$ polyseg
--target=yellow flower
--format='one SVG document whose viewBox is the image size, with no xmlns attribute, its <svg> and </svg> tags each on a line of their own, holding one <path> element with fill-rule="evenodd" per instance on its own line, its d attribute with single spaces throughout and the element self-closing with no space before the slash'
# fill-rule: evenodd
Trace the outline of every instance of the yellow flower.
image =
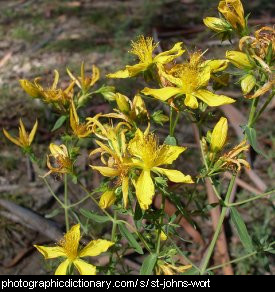
<svg viewBox="0 0 275 292">
<path fill-rule="evenodd" d="M 115 98 L 117 103 L 118 109 L 115 109 L 116 112 L 120 113 L 121 117 L 122 118 L 129 123 L 133 125 L 134 124 L 139 121 L 148 121 L 149 117 L 147 109 L 145 104 L 142 98 L 139 94 L 135 95 L 135 96 L 132 102 L 127 96 L 126 96 L 119 93 L 116 93 Z"/>
<path fill-rule="evenodd" d="M 245 28 L 245 23 L 244 12 L 242 4 L 240 0 L 224 0 L 219 2 L 218 9 L 223 15 L 228 22 L 236 29 L 238 29 L 238 27 Z"/>
<path fill-rule="evenodd" d="M 4 128 L 3 131 L 4 135 L 13 143 L 22 148 L 29 148 L 34 138 L 35 134 L 37 130 L 38 124 L 37 119 L 29 135 L 25 129 L 25 127 L 21 119 L 19 121 L 19 137 L 16 138 L 12 137 Z"/>
<path fill-rule="evenodd" d="M 72 129 L 74 134 L 79 138 L 83 138 L 88 136 L 92 131 L 93 130 L 89 129 L 89 125 L 86 123 L 80 123 L 78 115 L 73 102 L 71 102 L 70 111 L 70 125 Z"/>
<path fill-rule="evenodd" d="M 148 209 L 152 202 L 152 199 L 155 193 L 155 188 L 151 176 L 151 171 L 167 176 L 169 180 L 178 183 L 194 183 L 190 175 L 185 175 L 181 172 L 177 170 L 171 170 L 159 167 L 160 166 L 166 164 L 171 164 L 186 148 L 178 146 L 164 145 L 158 146 L 156 138 L 153 134 L 144 134 L 138 129 L 135 134 L 134 138 L 129 142 L 128 149 L 129 153 L 133 156 L 132 161 L 132 166 L 142 169 L 141 173 L 138 178 L 135 185 L 137 198 L 141 208 L 145 210 Z"/>
<path fill-rule="evenodd" d="M 39 77 L 35 78 L 33 83 L 29 81 L 24 79 L 19 81 L 22 87 L 31 97 L 38 98 L 42 98 L 42 100 L 46 103 L 53 103 L 57 108 L 58 109 L 62 111 L 66 111 L 66 106 L 69 105 L 72 99 L 73 92 L 73 88 L 75 84 L 74 80 L 70 83 L 68 87 L 64 90 L 57 88 L 57 86 L 59 79 L 59 74 L 57 70 L 55 70 L 54 73 L 55 75 L 54 80 L 51 87 L 49 88 L 43 88 L 39 83 L 40 78 Z"/>
<path fill-rule="evenodd" d="M 125 208 L 127 207 L 128 201 L 129 179 L 128 175 L 129 171 L 129 160 L 126 155 L 126 146 L 125 131 L 128 129 L 124 129 L 120 128 L 126 123 L 119 123 L 116 128 L 108 127 L 104 126 L 97 122 L 99 127 L 101 127 L 102 134 L 97 136 L 101 138 L 108 141 L 109 147 L 97 139 L 96 142 L 100 147 L 92 151 L 89 155 L 93 155 L 97 153 L 101 153 L 101 160 L 104 166 L 98 166 L 90 165 L 92 169 L 99 171 L 102 175 L 108 177 L 113 178 L 117 178 L 114 189 L 121 185 L 122 188 L 123 200 Z M 104 199 L 105 202 L 105 196 Z"/>
<path fill-rule="evenodd" d="M 215 126 L 211 135 L 211 143 L 210 141 L 211 151 L 214 152 L 218 152 L 222 150 L 226 141 L 228 128 L 228 123 L 226 118 L 222 117 L 221 117 L 219 121 Z"/>
<path fill-rule="evenodd" d="M 243 79 L 241 81 L 241 86 L 243 94 L 246 95 L 251 92 L 251 90 L 255 87 L 256 83 L 256 79 L 253 75 L 249 74 L 245 75 Z"/>
<path fill-rule="evenodd" d="M 92 257 L 97 256 L 106 251 L 114 244 L 113 242 L 101 239 L 95 240 L 90 241 L 85 247 L 79 250 L 80 234 L 80 223 L 72 227 L 64 236 L 60 241 L 57 246 L 52 247 L 48 247 L 44 246 L 34 245 L 37 249 L 44 257 L 46 259 L 51 259 L 61 257 L 65 259 L 58 267 L 55 272 L 55 275 L 66 275 L 68 267 L 72 264 L 76 267 L 80 275 L 96 275 L 96 267 L 92 265 L 81 259 L 81 258 L 90 256 Z"/>
<path fill-rule="evenodd" d="M 224 32 L 228 30 L 228 23 L 223 20 L 219 18 L 213 17 L 207 17 L 203 19 L 204 24 L 209 28 L 214 31 L 220 33 Z"/>
<path fill-rule="evenodd" d="M 100 73 L 99 68 L 94 65 L 92 67 L 92 73 L 91 77 L 89 77 L 85 76 L 85 67 L 84 62 L 82 62 L 81 67 L 81 75 L 80 77 L 76 77 L 72 74 L 68 68 L 67 67 L 67 72 L 70 77 L 76 84 L 84 93 L 88 91 L 99 79 L 100 77 Z"/>
<path fill-rule="evenodd" d="M 101 197 L 99 202 L 99 206 L 103 209 L 105 209 L 109 207 L 114 204 L 114 203 L 116 200 L 116 196 L 114 190 L 109 190 L 105 192 L 101 195 Z"/>
<path fill-rule="evenodd" d="M 253 69 L 254 65 L 255 64 L 252 64 L 246 53 L 241 52 L 237 51 L 227 51 L 226 54 L 226 58 L 235 66 L 240 69 Z"/>
<path fill-rule="evenodd" d="M 62 144 L 60 146 L 53 143 L 51 143 L 49 147 L 51 154 L 47 156 L 47 165 L 50 170 L 49 172 L 44 175 L 44 177 L 45 177 L 51 173 L 60 173 L 60 174 L 64 173 L 68 173 L 72 172 L 72 162 L 69 156 L 69 154 L 66 146 Z M 54 160 L 54 166 L 52 166 L 50 159 L 53 158 Z"/>
<path fill-rule="evenodd" d="M 174 265 L 161 261 L 159 261 L 157 265 L 156 272 L 157 275 L 172 275 L 181 274 L 188 270 L 188 269 L 192 268 L 192 265 L 178 266 L 178 267 Z"/>
<path fill-rule="evenodd" d="M 177 86 L 178 87 L 170 87 L 170 86 L 159 89 L 151 89 L 147 87 L 143 89 L 142 93 L 146 95 L 150 95 L 160 100 L 165 101 L 172 97 L 176 95 L 185 95 L 184 104 L 188 107 L 194 109 L 198 108 L 198 103 L 197 98 L 201 100 L 210 106 L 218 106 L 235 102 L 235 100 L 226 96 L 222 95 L 217 95 L 206 89 L 205 89 L 208 84 L 212 72 L 219 69 L 214 67 L 214 62 L 207 66 L 207 64 L 203 66 L 200 59 L 202 55 L 198 52 L 191 55 L 189 63 L 184 64 L 175 66 L 169 74 L 162 72 L 163 75 L 168 81 Z M 226 62 L 222 62 L 223 65 L 220 67 L 225 67 Z M 218 65 L 221 65 L 220 61 Z"/>
<path fill-rule="evenodd" d="M 184 50 L 181 48 L 182 42 L 179 42 L 174 45 L 172 49 L 161 53 L 153 57 L 153 50 L 159 45 L 154 43 L 151 37 L 144 38 L 146 37 L 140 35 L 136 42 L 132 41 L 132 49 L 130 52 L 138 57 L 140 63 L 133 65 L 127 65 L 125 69 L 107 75 L 108 78 L 127 78 L 135 76 L 138 74 L 147 70 L 154 64 L 166 64 L 172 61 L 176 58 L 180 56 L 184 53 Z"/>
</svg>

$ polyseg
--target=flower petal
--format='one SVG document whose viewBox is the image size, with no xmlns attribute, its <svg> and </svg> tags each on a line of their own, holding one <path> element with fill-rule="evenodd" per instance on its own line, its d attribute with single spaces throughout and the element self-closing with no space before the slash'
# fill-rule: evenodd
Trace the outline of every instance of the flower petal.
<svg viewBox="0 0 275 292">
<path fill-rule="evenodd" d="M 129 185 L 129 181 L 128 177 L 124 177 L 122 180 L 122 190 L 123 198 L 124 206 L 126 209 L 128 202 L 128 197 Z"/>
<path fill-rule="evenodd" d="M 177 170 L 173 170 L 156 167 L 155 167 L 151 170 L 156 171 L 168 177 L 169 180 L 178 183 L 194 183 L 190 175 L 185 175 L 181 172 Z"/>
<path fill-rule="evenodd" d="M 73 263 L 77 269 L 79 271 L 80 275 L 96 275 L 96 267 L 80 259 L 78 259 L 73 262 Z"/>
<path fill-rule="evenodd" d="M 141 208 L 141 209 L 145 210 L 149 208 L 149 207 L 152 203 L 152 200 L 155 193 L 155 188 L 149 170 L 143 170 L 137 181 L 136 186 L 135 184 L 136 190 L 136 195 Z"/>
<path fill-rule="evenodd" d="M 172 87 L 166 87 L 158 89 L 152 89 L 145 87 L 141 92 L 146 95 L 150 95 L 157 99 L 159 99 L 163 101 L 165 101 L 170 98 L 180 93 L 182 93 L 182 91 L 180 88 Z"/>
<path fill-rule="evenodd" d="M 154 63 L 166 64 L 172 61 L 176 58 L 182 55 L 182 54 L 186 51 L 181 48 L 182 44 L 182 42 L 179 42 L 175 44 L 172 49 L 163 52 L 157 55 L 154 59 Z"/>
<path fill-rule="evenodd" d="M 172 164 L 173 161 L 176 160 L 181 153 L 187 149 L 185 147 L 169 145 L 162 145 L 158 153 L 158 157 L 155 164 L 156 166 L 166 164 Z"/>
<path fill-rule="evenodd" d="M 126 66 L 126 70 L 127 69 L 129 73 L 129 77 L 133 77 L 144 71 L 146 71 L 151 64 L 143 63 L 139 63 L 131 66 L 129 65 Z"/>
<path fill-rule="evenodd" d="M 123 69 L 125 70 L 120 70 L 114 73 L 107 74 L 106 77 L 109 78 L 128 78 L 130 77 L 129 72 L 127 69 Z"/>
<path fill-rule="evenodd" d="M 67 259 L 61 263 L 57 268 L 55 272 L 55 275 L 66 275 L 67 273 L 67 269 L 70 263 L 70 260 Z"/>
<path fill-rule="evenodd" d="M 218 95 L 211 92 L 207 90 L 203 89 L 199 90 L 197 90 L 194 94 L 195 96 L 203 101 L 210 106 L 218 106 L 226 104 L 230 104 L 235 102 L 235 100 L 229 97 L 222 95 Z"/>
<path fill-rule="evenodd" d="M 79 257 L 93 256 L 91 257 L 96 256 L 106 251 L 115 243 L 107 240 L 99 239 L 98 240 L 94 240 L 90 241 L 81 251 L 80 250 Z"/>
<path fill-rule="evenodd" d="M 65 252 L 63 248 L 59 246 L 50 247 L 35 245 L 33 246 L 43 255 L 45 259 L 49 259 L 56 258 L 62 256 L 66 257 L 66 256 Z"/>
<path fill-rule="evenodd" d="M 34 138 L 35 134 L 37 130 L 38 124 L 38 122 L 37 119 L 29 135 L 29 144 L 31 144 Z"/>
<path fill-rule="evenodd" d="M 198 108 L 198 102 L 196 98 L 196 97 L 191 94 L 186 94 L 186 96 L 184 100 L 184 103 L 186 106 L 191 108 L 194 109 Z"/>
<path fill-rule="evenodd" d="M 19 140 L 13 137 L 4 129 L 3 128 L 3 132 L 7 139 L 8 139 L 13 143 L 20 147 L 22 147 L 22 144 L 18 141 Z"/>
<path fill-rule="evenodd" d="M 103 176 L 110 177 L 114 177 L 119 175 L 120 174 L 119 170 L 112 168 L 108 167 L 94 166 L 90 165 L 91 168 L 96 170 L 100 172 Z"/>
</svg>

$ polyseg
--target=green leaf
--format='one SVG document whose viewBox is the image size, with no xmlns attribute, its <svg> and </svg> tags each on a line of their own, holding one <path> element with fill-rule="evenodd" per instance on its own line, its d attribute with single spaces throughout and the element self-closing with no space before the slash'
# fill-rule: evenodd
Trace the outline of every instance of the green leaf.
<svg viewBox="0 0 275 292">
<path fill-rule="evenodd" d="M 143 262 L 143 263 L 140 270 L 140 275 L 151 275 L 156 263 L 158 256 L 157 258 L 157 254 L 149 254 L 151 255 L 147 256 Z"/>
<path fill-rule="evenodd" d="M 238 235 L 242 243 L 246 250 L 250 252 L 254 251 L 254 249 L 251 237 L 250 236 L 248 233 L 246 226 L 244 222 L 236 208 L 232 207 L 231 208 L 231 215 L 232 221 L 235 226 L 237 230 Z"/>
<path fill-rule="evenodd" d="M 98 223 L 104 223 L 110 221 L 110 218 L 108 216 L 104 216 L 96 214 L 90 211 L 84 209 L 80 209 L 80 213 L 87 218 L 88 218 Z"/>
<path fill-rule="evenodd" d="M 176 138 L 172 136 L 168 135 L 164 141 L 164 144 L 169 145 L 176 146 L 177 144 Z"/>
<path fill-rule="evenodd" d="M 118 225 L 121 235 L 127 239 L 131 247 L 134 248 L 137 253 L 142 254 L 143 254 L 143 252 L 142 248 L 136 240 L 132 234 L 133 233 L 130 233 L 123 223 L 121 223 Z"/>
<path fill-rule="evenodd" d="M 56 121 L 54 126 L 51 131 L 52 132 L 60 128 L 64 123 L 68 117 L 69 116 L 63 115 L 59 117 L 57 121 Z"/>
<path fill-rule="evenodd" d="M 52 218 L 56 216 L 61 213 L 62 209 L 63 208 L 57 208 L 59 209 L 55 209 L 49 213 L 45 215 L 45 218 L 50 219 L 48 218 Z"/>
<path fill-rule="evenodd" d="M 267 157 L 260 149 L 257 142 L 256 131 L 255 129 L 247 126 L 246 125 L 244 129 L 246 134 L 246 135 L 248 139 L 249 143 L 254 150 L 259 154 L 264 156 L 266 159 Z"/>
<path fill-rule="evenodd" d="M 141 209 L 139 203 L 136 203 L 135 209 L 134 220 L 136 221 L 140 221 L 138 220 L 142 219 L 143 214 Z"/>
</svg>

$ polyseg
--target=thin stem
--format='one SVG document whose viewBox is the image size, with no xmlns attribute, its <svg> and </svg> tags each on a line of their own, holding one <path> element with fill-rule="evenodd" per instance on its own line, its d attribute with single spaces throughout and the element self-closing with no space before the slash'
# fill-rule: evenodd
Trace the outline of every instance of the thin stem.
<svg viewBox="0 0 275 292">
<path fill-rule="evenodd" d="M 65 217 L 66 231 L 68 231 L 70 227 L 69 224 L 69 218 L 68 214 L 69 210 L 68 197 L 68 177 L 66 173 L 64 175 L 64 209 Z"/>
<path fill-rule="evenodd" d="M 274 96 L 274 95 L 273 91 L 266 100 L 264 104 L 256 115 L 252 121 L 252 125 L 253 124 L 257 121 L 268 105 L 271 101 Z"/>
<path fill-rule="evenodd" d="M 158 233 L 157 237 L 156 254 L 159 254 L 160 252 L 161 235 L 163 222 L 163 212 L 165 204 L 165 198 L 164 194 L 162 194 L 162 198 L 161 209 L 162 213 L 161 211 L 161 216 L 159 222 Z"/>
<path fill-rule="evenodd" d="M 252 201 L 256 200 L 260 198 L 262 198 L 268 195 L 270 195 L 274 193 L 275 193 L 275 190 L 272 190 L 272 191 L 258 195 L 253 197 L 239 202 L 228 204 L 226 205 L 229 207 L 241 205 Z"/>
<path fill-rule="evenodd" d="M 88 195 L 86 196 L 77 202 L 72 204 L 68 206 L 68 208 L 72 208 L 75 207 L 80 204 L 87 200 L 89 197 L 90 199 L 90 195 Z"/>
<path fill-rule="evenodd" d="M 230 261 L 223 264 L 218 265 L 208 268 L 207 271 L 210 271 L 221 268 L 226 265 L 239 262 L 245 259 L 255 255 L 259 252 L 257 251 L 253 251 L 255 252 L 252 252 L 246 255 L 240 257 L 236 259 Z M 272 242 L 267 249 L 263 250 L 266 252 L 267 252 L 273 249 L 272 246 L 275 242 Z"/>
<path fill-rule="evenodd" d="M 65 207 L 64 203 L 58 198 L 52 189 L 45 177 L 41 177 L 44 181 L 48 189 L 51 194 L 55 199 L 61 206 L 63 208 Z"/>
<path fill-rule="evenodd" d="M 179 117 L 179 112 L 176 112 L 176 115 L 174 120 L 174 115 L 175 111 L 171 106 L 170 109 L 170 119 L 169 134 L 172 138 L 174 135 L 175 128 L 177 124 Z"/>
<path fill-rule="evenodd" d="M 209 247 L 206 255 L 203 261 L 201 268 L 201 274 L 204 274 L 206 270 L 208 264 L 213 252 L 215 246 L 222 227 L 226 212 L 228 208 L 227 206 L 223 206 L 218 223 L 213 237 Z M 235 181 L 236 175 L 233 175 L 229 184 L 225 199 L 225 204 L 228 204 L 232 191 Z"/>
<path fill-rule="evenodd" d="M 254 98 L 251 105 L 250 111 L 249 118 L 247 126 L 250 127 L 253 125 L 253 122 L 257 107 L 259 99 L 260 98 Z"/>
</svg>

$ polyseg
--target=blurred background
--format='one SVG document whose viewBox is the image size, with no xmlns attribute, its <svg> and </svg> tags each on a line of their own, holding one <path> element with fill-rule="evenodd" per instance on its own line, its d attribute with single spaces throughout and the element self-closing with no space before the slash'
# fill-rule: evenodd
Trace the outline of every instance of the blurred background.
<svg viewBox="0 0 275 292">
<path fill-rule="evenodd" d="M 96 86 L 107 85 L 115 85 L 117 90 L 131 97 L 143 86 L 138 79 L 126 80 L 105 80 L 105 74 L 120 69 L 125 65 L 133 62 L 133 58 L 128 52 L 131 41 L 141 34 L 153 36 L 156 41 L 160 41 L 162 50 L 169 49 L 176 41 L 183 41 L 189 50 L 199 49 L 203 51 L 207 49 L 206 57 L 224 58 L 226 49 L 233 47 L 227 42 L 222 43 L 202 24 L 202 18 L 208 16 L 217 16 L 217 1 L 201 0 L 119 0 L 88 0 L 70 1 L 66 0 L 54 1 L 33 0 L 7 1 L 1 0 L 0 5 L 0 127 L 15 133 L 20 116 L 29 130 L 37 117 L 39 121 L 39 127 L 35 145 L 35 153 L 45 154 L 50 141 L 54 141 L 55 135 L 51 131 L 57 117 L 48 107 L 28 97 L 20 86 L 18 80 L 23 78 L 31 80 L 40 75 L 43 79 L 43 84 L 51 84 L 53 77 L 53 70 L 58 69 L 61 77 L 60 85 L 64 88 L 70 80 L 66 74 L 66 66 L 73 72 L 79 72 L 81 61 L 85 62 L 87 72 L 91 73 L 92 64 L 96 64 L 101 69 L 101 78 Z M 34 176 L 33 166 L 23 156 L 18 148 L 5 139 L 1 131 L 0 139 L 0 274 L 43 274 L 52 272 L 52 263 L 45 263 L 41 256 L 31 247 L 35 243 L 51 244 L 53 240 L 33 227 L 29 215 L 21 210 L 24 220 L 11 211 L 18 206 L 30 209 L 40 214 L 46 219 L 52 222 L 53 230 L 62 230 L 63 218 L 39 176 Z M 275 168 L 272 163 L 274 156 L 274 103 L 268 109 L 258 125 L 259 133 L 258 141 L 267 158 L 260 158 L 255 153 L 251 153 L 252 164 L 258 185 L 248 177 L 244 177 L 244 182 L 256 188 L 274 186 Z M 251 204 L 241 210 L 254 238 L 272 237 L 274 232 L 274 208 L 269 203 L 261 202 L 261 204 L 253 203 L 253 213 Z M 274 26 L 274 1 L 266 0 L 243 1 L 246 13 L 251 12 L 249 24 L 255 28 L 264 25 Z M 189 124 L 184 130 L 180 131 L 179 142 L 188 144 L 190 150 L 182 162 L 189 173 L 196 174 L 200 163 L 194 155 L 197 151 L 192 129 Z M 264 257 L 253 258 L 234 266 L 235 273 L 244 274 L 272 273 L 272 266 L 268 266 L 268 259 Z M 239 100 L 237 105 L 238 115 L 229 112 L 232 116 L 231 124 L 238 124 L 248 113 L 247 103 L 242 99 L 239 87 L 232 82 L 229 88 L 225 89 L 226 94 Z M 86 115 L 92 115 L 99 112 L 108 112 L 112 107 L 99 95 L 93 98 L 86 108 Z M 243 249 L 229 227 L 228 233 L 230 256 L 242 256 Z M 211 236 L 212 229 L 207 217 L 199 223 L 206 238 Z M 99 184 L 100 177 L 87 174 L 91 189 Z M 62 188 L 62 183 L 51 177 L 51 182 L 57 192 Z M 105 234 L 109 227 L 95 226 L 95 234 Z M 198 201 L 202 203 L 206 197 L 203 187 L 197 195 Z M 239 188 L 238 193 L 239 199 L 248 194 L 246 189 Z M 184 247 L 192 251 L 196 251 L 196 245 L 190 244 Z M 75 196 L 79 195 L 72 184 L 69 189 Z M 83 168 L 88 166 L 87 155 L 82 162 Z M 154 110 L 156 103 L 149 104 L 149 109 Z M 235 132 L 231 128 L 231 136 L 237 140 Z M 7 208 L 7 201 L 17 205 Z M 232 43 L 237 49 L 237 42 L 233 38 Z M 183 236 L 188 237 L 182 229 Z"/>
</svg>

